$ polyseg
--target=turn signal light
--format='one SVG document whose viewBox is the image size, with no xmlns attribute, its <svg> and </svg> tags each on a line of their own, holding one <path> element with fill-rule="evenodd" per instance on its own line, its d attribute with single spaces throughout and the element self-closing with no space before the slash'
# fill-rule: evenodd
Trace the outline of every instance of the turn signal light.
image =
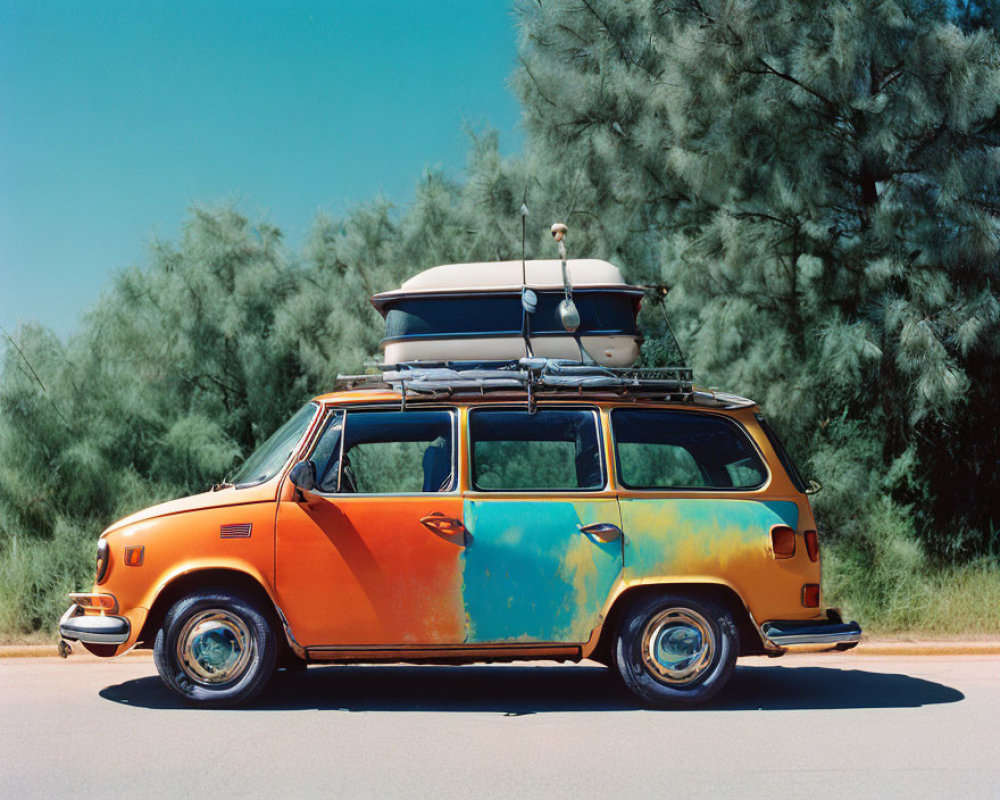
<svg viewBox="0 0 1000 800">
<path fill-rule="evenodd" d="M 809 608 L 815 608 L 819 607 L 820 589 L 819 584 L 804 584 L 802 592 L 802 606 Z"/>
<path fill-rule="evenodd" d="M 72 601 L 81 608 L 104 611 L 114 611 L 117 607 L 117 601 L 113 595 L 103 594 L 71 593 L 69 596 Z"/>
<path fill-rule="evenodd" d="M 813 530 L 808 530 L 804 532 L 805 545 L 810 561 L 815 562 L 819 560 L 819 545 L 817 532 Z"/>
<path fill-rule="evenodd" d="M 791 558 L 795 553 L 795 532 L 791 527 L 784 525 L 776 525 L 771 528 L 772 549 L 775 559 Z"/>
<path fill-rule="evenodd" d="M 124 563 L 128 566 L 140 566 L 143 564 L 144 556 L 144 546 L 126 546 L 125 548 Z"/>
</svg>

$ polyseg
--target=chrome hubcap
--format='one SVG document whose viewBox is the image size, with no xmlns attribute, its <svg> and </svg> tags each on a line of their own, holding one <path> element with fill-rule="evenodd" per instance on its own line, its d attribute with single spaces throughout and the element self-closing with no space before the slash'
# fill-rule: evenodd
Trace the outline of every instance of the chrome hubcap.
<svg viewBox="0 0 1000 800">
<path fill-rule="evenodd" d="M 709 623 L 702 615 L 688 608 L 668 608 L 657 613 L 644 627 L 642 642 L 642 657 L 647 670 L 657 679 L 666 683 L 677 685 L 689 684 L 703 676 L 714 660 L 716 649 L 715 638 Z"/>
<path fill-rule="evenodd" d="M 244 673 L 249 663 L 255 646 L 247 624 L 239 617 L 223 609 L 210 609 L 196 613 L 184 625 L 177 639 L 177 653 L 179 664 L 186 675 L 198 684 L 215 685 L 236 681 Z"/>
</svg>

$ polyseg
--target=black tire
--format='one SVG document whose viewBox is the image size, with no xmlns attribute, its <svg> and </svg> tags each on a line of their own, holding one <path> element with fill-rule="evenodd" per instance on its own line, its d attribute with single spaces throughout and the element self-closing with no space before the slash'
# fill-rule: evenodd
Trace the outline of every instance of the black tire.
<svg viewBox="0 0 1000 800">
<path fill-rule="evenodd" d="M 274 671 L 278 653 L 278 646 L 273 627 L 267 615 L 257 602 L 237 593 L 222 590 L 197 592 L 179 600 L 172 606 L 156 636 L 153 650 L 154 662 L 160 677 L 168 688 L 190 703 L 206 707 L 229 707 L 249 702 L 266 686 Z"/>
<path fill-rule="evenodd" d="M 708 599 L 697 599 L 678 593 L 667 593 L 639 599 L 625 611 L 618 626 L 613 644 L 615 665 L 626 687 L 648 705 L 661 708 L 678 708 L 694 706 L 707 702 L 724 688 L 733 674 L 739 649 L 738 633 L 730 612 L 724 605 Z"/>
</svg>

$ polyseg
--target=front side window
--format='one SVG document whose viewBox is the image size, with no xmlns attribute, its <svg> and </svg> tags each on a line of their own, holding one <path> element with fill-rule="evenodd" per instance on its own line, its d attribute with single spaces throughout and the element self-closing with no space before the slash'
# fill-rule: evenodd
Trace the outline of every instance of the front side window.
<svg viewBox="0 0 1000 800">
<path fill-rule="evenodd" d="M 616 409 L 611 414 L 613 432 L 616 444 L 619 480 L 624 487 L 635 489 L 755 489 L 766 481 L 767 471 L 753 444 L 740 427 L 731 421 L 717 416 L 653 409 Z"/>
<path fill-rule="evenodd" d="M 303 407 L 264 442 L 230 477 L 229 481 L 240 487 L 260 484 L 272 478 L 285 464 L 298 444 L 316 413 L 317 404 L 310 402 Z"/>
<path fill-rule="evenodd" d="M 600 490 L 605 484 L 602 466 L 597 413 L 593 410 L 557 409 L 538 410 L 534 413 L 518 409 L 479 409 L 470 413 L 470 436 L 472 452 L 473 487 L 481 491 L 567 491 Z"/>
<path fill-rule="evenodd" d="M 331 416 L 312 455 L 317 471 L 317 485 L 320 491 L 331 493 L 386 494 L 407 494 L 450 491 L 455 488 L 453 412 L 429 410 L 425 411 L 348 411 L 346 417 L 341 411 Z"/>
</svg>

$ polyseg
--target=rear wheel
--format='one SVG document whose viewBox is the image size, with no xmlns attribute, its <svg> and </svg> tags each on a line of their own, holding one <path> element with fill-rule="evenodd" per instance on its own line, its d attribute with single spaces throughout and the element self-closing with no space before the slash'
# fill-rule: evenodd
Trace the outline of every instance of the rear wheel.
<svg viewBox="0 0 1000 800">
<path fill-rule="evenodd" d="M 266 614 L 253 600 L 238 594 L 220 591 L 206 591 L 193 594 L 178 601 L 167 614 L 154 642 L 154 661 L 161 678 L 170 689 L 188 701 L 198 705 L 221 707 L 247 703 L 264 688 L 274 671 L 278 649 L 275 634 Z"/>
<path fill-rule="evenodd" d="M 732 675 L 738 651 L 738 635 L 732 616 L 726 607 L 709 599 L 696 599 L 680 594 L 665 594 L 638 600 L 622 617 L 614 640 L 614 661 L 625 685 L 644 702 L 657 707 L 687 707 L 706 702 L 722 690 Z"/>
</svg>

